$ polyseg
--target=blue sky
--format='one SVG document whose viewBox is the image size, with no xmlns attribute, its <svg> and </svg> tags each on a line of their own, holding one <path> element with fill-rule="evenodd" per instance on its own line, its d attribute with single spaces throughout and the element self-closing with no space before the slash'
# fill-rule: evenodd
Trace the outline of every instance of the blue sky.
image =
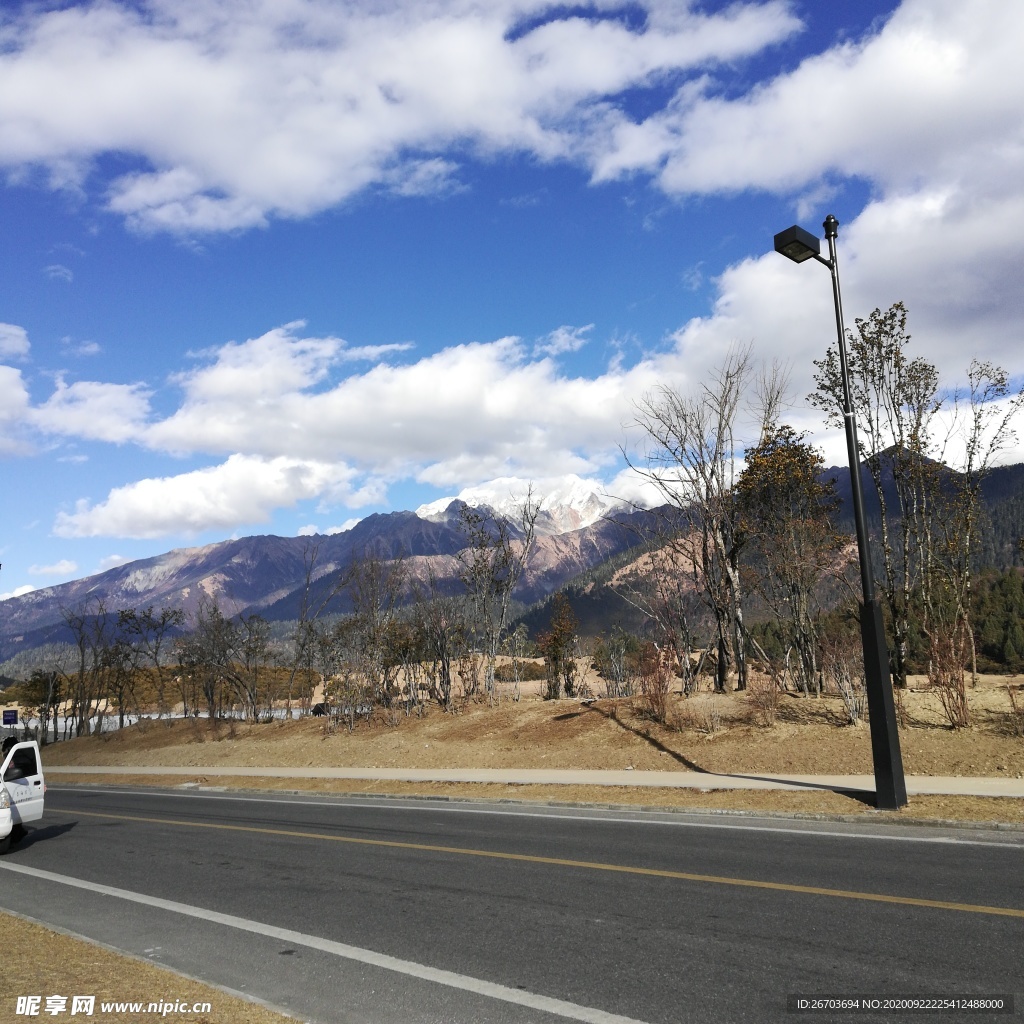
<svg viewBox="0 0 1024 1024">
<path fill-rule="evenodd" d="M 1023 7 L 1002 0 L 703 4 L 674 0 L 558 6 L 523 0 L 370 3 L 363 0 L 110 0 L 105 3 L 6 3 L 0 13 L 0 457 L 3 475 L 0 595 L 44 587 L 168 549 L 248 534 L 329 531 L 372 512 L 406 508 L 494 480 L 537 480 L 541 491 L 572 473 L 612 494 L 640 496 L 618 449 L 638 444 L 634 404 L 659 383 L 693 389 L 737 342 L 790 366 L 794 404 L 789 417 L 840 463 L 844 446 L 804 404 L 813 365 L 834 337 L 827 272 L 815 265 L 796 267 L 771 252 L 772 234 L 796 221 L 817 232 L 826 212 L 838 215 L 847 318 L 906 301 L 916 350 L 936 361 L 951 384 L 962 380 L 971 356 L 996 361 L 1020 378 L 1024 222 Z"/>
</svg>

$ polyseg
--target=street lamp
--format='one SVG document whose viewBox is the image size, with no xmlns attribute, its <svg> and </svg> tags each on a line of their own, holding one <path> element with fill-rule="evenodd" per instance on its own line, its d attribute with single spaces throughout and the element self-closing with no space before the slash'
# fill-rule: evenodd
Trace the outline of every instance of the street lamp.
<svg viewBox="0 0 1024 1024">
<path fill-rule="evenodd" d="M 843 412 L 848 452 L 863 596 L 863 604 L 860 617 L 876 792 L 876 808 L 897 810 L 908 802 L 897 726 L 882 612 L 874 594 L 874 583 L 870 560 L 869 540 L 864 510 L 855 416 L 851 397 L 847 353 L 836 252 L 838 221 L 831 213 L 823 222 L 829 249 L 829 259 L 821 257 L 818 237 L 795 225 L 773 236 L 775 250 L 798 264 L 813 258 L 828 267 L 831 273 L 843 392 Z"/>
</svg>

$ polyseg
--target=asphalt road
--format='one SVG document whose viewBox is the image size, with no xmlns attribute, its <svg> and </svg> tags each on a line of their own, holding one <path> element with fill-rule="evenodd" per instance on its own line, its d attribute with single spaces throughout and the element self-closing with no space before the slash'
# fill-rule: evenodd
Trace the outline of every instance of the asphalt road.
<svg viewBox="0 0 1024 1024">
<path fill-rule="evenodd" d="M 826 1020 L 904 1020 L 907 1014 L 787 1013 L 787 997 L 795 994 L 867 997 L 1015 995 L 1018 1015 L 1024 1008 L 1024 835 L 696 816 L 524 809 L 514 806 L 189 793 L 50 786 L 44 822 L 0 861 L 0 906 L 51 923 L 316 1021 L 384 1024 L 591 1021 L 596 1024 Z M 952 1011 L 926 1014 L 927 1020 L 1014 1019 Z"/>
</svg>

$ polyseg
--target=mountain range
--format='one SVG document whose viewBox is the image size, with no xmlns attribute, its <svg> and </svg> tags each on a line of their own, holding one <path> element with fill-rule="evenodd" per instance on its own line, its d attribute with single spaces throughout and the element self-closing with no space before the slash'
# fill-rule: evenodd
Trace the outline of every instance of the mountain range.
<svg viewBox="0 0 1024 1024">
<path fill-rule="evenodd" d="M 225 615 L 258 612 L 271 621 L 297 619 L 304 599 L 314 609 L 328 603 L 326 611 L 346 612 L 345 594 L 333 595 L 339 573 L 364 554 L 387 559 L 404 557 L 411 577 L 424 582 L 431 575 L 444 585 L 454 586 L 467 538 L 460 524 L 460 511 L 467 503 L 508 519 L 515 535 L 515 500 L 498 501 L 496 510 L 476 494 L 432 503 L 417 510 L 370 515 L 348 530 L 331 535 L 305 537 L 252 536 L 193 548 L 184 548 L 124 564 L 86 578 L 38 590 L 0 602 L 0 663 L 43 644 L 71 639 L 63 618 L 64 610 L 78 610 L 100 601 L 107 610 L 176 607 L 190 614 L 205 600 L 214 599 Z M 536 523 L 536 535 L 530 559 L 514 596 L 525 604 L 542 600 L 569 579 L 642 541 L 642 526 L 650 514 L 615 505 L 600 494 L 577 487 L 545 500 Z"/>
<path fill-rule="evenodd" d="M 342 533 L 308 537 L 254 536 L 170 552 L 118 566 L 96 575 L 0 601 L 0 664 L 18 653 L 70 638 L 63 619 L 64 610 L 79 610 L 91 601 L 102 601 L 107 610 L 176 607 L 192 613 L 203 600 L 215 599 L 225 615 L 258 612 L 273 622 L 298 619 L 303 600 L 316 609 L 330 598 L 329 611 L 346 612 L 345 595 L 332 596 L 339 573 L 364 553 L 384 558 L 404 557 L 411 577 L 424 582 L 429 576 L 454 589 L 466 538 L 460 526 L 460 511 L 467 504 L 507 518 L 514 525 L 521 496 L 515 496 L 514 481 L 496 481 L 493 485 L 424 505 L 416 510 L 370 515 Z M 594 581 L 610 574 L 593 572 L 612 559 L 617 565 L 629 560 L 628 550 L 640 546 L 660 510 L 642 511 L 617 503 L 575 478 L 547 493 L 538 516 L 533 551 L 515 595 L 523 604 L 542 605 L 556 590 L 568 586 L 585 632 L 631 614 L 609 583 Z M 1021 539 L 1024 534 L 1024 464 L 995 468 L 984 481 L 978 563 L 1002 568 L 1022 563 Z M 841 503 L 838 526 L 853 533 L 849 469 L 829 467 L 821 476 L 834 479 Z M 878 504 L 866 469 L 862 469 L 868 521 L 877 522 Z M 526 618 L 532 631 L 549 617 L 545 608 L 536 606 Z"/>
</svg>

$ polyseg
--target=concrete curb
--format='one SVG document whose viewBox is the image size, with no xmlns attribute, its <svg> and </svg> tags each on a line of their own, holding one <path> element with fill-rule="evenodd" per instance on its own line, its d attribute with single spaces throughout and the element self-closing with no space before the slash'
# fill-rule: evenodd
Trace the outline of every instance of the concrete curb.
<svg viewBox="0 0 1024 1024">
<path fill-rule="evenodd" d="M 199 774 L 209 777 L 259 777 L 364 781 L 483 783 L 515 785 L 579 785 L 607 787 L 694 789 L 703 792 L 718 790 L 784 790 L 791 791 L 874 792 L 874 778 L 869 775 L 830 775 L 726 774 L 627 770 L 471 769 L 322 768 L 300 767 L 209 766 L 197 765 L 132 767 L 51 765 L 46 767 L 47 774 L 166 776 Z M 970 777 L 906 776 L 907 795 L 957 795 L 987 797 L 1024 798 L 1024 779 Z"/>
<path fill-rule="evenodd" d="M 654 814 L 676 817 L 706 817 L 851 824 L 862 825 L 868 820 L 885 826 L 1024 834 L 1024 824 L 1012 822 L 906 817 L 907 811 L 881 811 L 868 807 L 856 814 L 824 812 L 674 807 L 670 805 L 627 804 L 619 803 L 521 799 L 513 797 L 492 798 L 449 794 L 406 794 L 362 792 L 356 793 L 329 793 L 306 789 L 267 789 L 204 785 L 197 783 L 186 783 L 173 788 L 201 794 L 216 794 L 282 797 L 289 796 L 356 802 L 392 801 L 397 803 L 434 804 L 464 804 L 503 808 L 597 811 Z M 86 789 L 105 783 L 61 782 L 61 787 Z"/>
</svg>

